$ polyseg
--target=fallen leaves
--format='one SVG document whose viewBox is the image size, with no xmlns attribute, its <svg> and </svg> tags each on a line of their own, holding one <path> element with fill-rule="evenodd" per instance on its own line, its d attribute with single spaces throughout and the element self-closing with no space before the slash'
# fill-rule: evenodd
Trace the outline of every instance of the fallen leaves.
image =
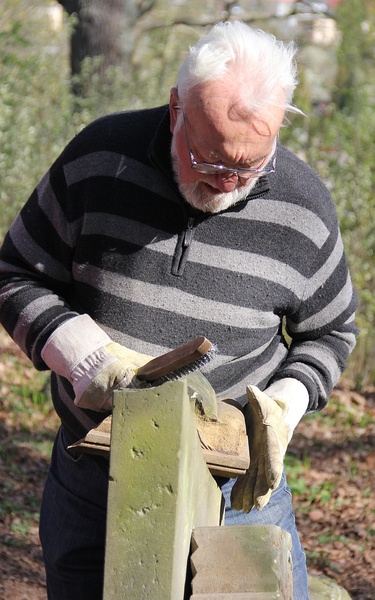
<svg viewBox="0 0 375 600">
<path fill-rule="evenodd" d="M 290 448 L 292 455 L 300 457 L 304 466 L 300 476 L 304 481 L 304 485 L 298 487 L 299 492 L 294 498 L 297 526 L 308 558 L 309 572 L 321 573 L 333 578 L 346 589 L 354 600 L 375 600 L 375 451 L 375 389 L 366 389 L 361 396 L 343 384 L 335 391 L 329 404 L 321 414 L 303 420 L 298 427 Z"/>
</svg>

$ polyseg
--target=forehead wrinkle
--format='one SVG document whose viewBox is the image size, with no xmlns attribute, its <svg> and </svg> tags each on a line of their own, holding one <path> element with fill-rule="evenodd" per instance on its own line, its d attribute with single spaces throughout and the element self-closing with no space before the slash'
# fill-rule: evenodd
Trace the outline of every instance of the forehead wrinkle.
<svg viewBox="0 0 375 600">
<path fill-rule="evenodd" d="M 222 163 L 228 166 L 249 168 L 260 163 L 269 153 L 270 149 L 262 148 L 261 150 L 257 148 L 253 141 L 249 139 L 245 131 L 242 137 L 235 132 L 229 137 L 217 128 L 217 123 L 212 119 L 207 119 L 206 123 L 210 131 L 209 137 L 203 128 L 198 128 L 193 131 L 188 121 L 189 135 L 189 141 L 192 146 L 192 151 L 201 162 Z"/>
<path fill-rule="evenodd" d="M 245 145 L 249 147 L 249 151 L 246 149 L 244 151 L 242 143 L 240 149 L 236 140 L 236 152 L 233 153 L 234 147 L 232 143 L 227 151 L 223 142 L 225 138 L 219 135 L 221 141 L 208 143 L 207 136 L 198 136 L 196 137 L 193 132 L 193 136 L 189 135 L 189 140 L 194 157 L 198 162 L 202 162 L 223 164 L 229 167 L 251 168 L 254 165 L 258 165 L 268 155 L 268 151 L 255 155 L 249 157 L 249 152 L 253 143 L 249 142 Z"/>
<path fill-rule="evenodd" d="M 284 118 L 285 110 L 285 95 L 283 90 L 279 90 L 280 106 L 264 106 L 262 110 L 251 109 L 248 101 L 255 93 L 251 81 L 244 80 L 241 69 L 234 72 L 229 73 L 223 78 L 196 85 L 192 90 L 186 102 L 191 105 L 195 111 L 202 112 L 215 128 L 220 134 L 220 121 L 224 125 L 223 129 L 225 133 L 225 121 L 232 123 L 244 123 L 245 127 L 251 127 L 256 135 L 263 137 L 273 137 L 277 134 Z M 226 134 L 222 132 L 222 137 L 224 140 Z"/>
<path fill-rule="evenodd" d="M 207 96 L 207 94 L 193 94 L 185 106 L 184 113 L 187 124 L 189 141 L 198 162 L 220 163 L 233 167 L 251 168 L 258 165 L 267 157 L 271 150 L 268 143 L 273 134 L 269 129 L 265 130 L 262 121 L 254 120 L 250 112 L 238 96 L 234 99 L 232 94 L 225 94 L 221 90 L 214 96 Z"/>
<path fill-rule="evenodd" d="M 252 168 L 253 165 L 257 165 L 265 159 L 268 153 L 262 153 L 258 155 L 250 157 L 248 151 L 244 151 L 242 147 L 237 149 L 237 151 L 233 154 L 233 146 L 227 151 L 223 145 L 219 148 L 211 147 L 206 155 L 207 141 L 204 148 L 199 147 L 198 151 L 198 155 L 203 162 L 216 163 L 223 164 L 229 167 Z M 248 144 L 250 152 L 252 144 Z M 201 155 L 200 148 L 202 151 L 202 158 Z"/>
</svg>

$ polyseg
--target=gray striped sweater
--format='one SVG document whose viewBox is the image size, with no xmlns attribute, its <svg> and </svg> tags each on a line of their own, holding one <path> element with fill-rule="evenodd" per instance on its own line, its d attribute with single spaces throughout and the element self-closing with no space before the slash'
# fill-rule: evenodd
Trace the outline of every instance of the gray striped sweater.
<svg viewBox="0 0 375 600">
<path fill-rule="evenodd" d="M 343 369 L 357 335 L 353 316 L 358 302 L 349 276 L 335 211 L 329 193 L 313 171 L 283 147 L 279 146 L 276 173 L 260 179 L 246 200 L 218 215 L 208 215 L 191 211 L 178 192 L 171 169 L 168 108 L 160 108 L 116 114 L 99 119 L 74 138 L 41 181 L 5 237 L 0 256 L 0 313 L 3 326 L 40 371 L 47 368 L 40 355 L 47 338 L 57 326 L 78 313 L 88 313 L 114 340 L 136 350 L 156 356 L 196 336 L 204 335 L 217 345 L 218 353 L 205 372 L 218 394 L 227 394 L 244 403 L 246 384 L 257 384 L 262 390 L 271 382 L 287 376 L 300 380 L 309 390 L 309 412 L 323 408 Z M 52 374 L 53 403 L 63 423 L 78 438 L 104 416 L 74 407 L 69 381 Z"/>
</svg>

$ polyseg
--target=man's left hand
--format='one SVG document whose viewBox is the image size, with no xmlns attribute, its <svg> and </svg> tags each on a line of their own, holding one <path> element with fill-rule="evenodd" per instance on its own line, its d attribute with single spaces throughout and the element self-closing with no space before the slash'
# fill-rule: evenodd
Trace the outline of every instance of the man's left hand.
<svg viewBox="0 0 375 600">
<path fill-rule="evenodd" d="M 309 403 L 309 395 L 307 389 L 301 381 L 289 377 L 274 381 L 263 393 L 255 386 L 247 386 L 248 403 L 245 408 L 245 416 L 250 452 L 250 467 L 246 474 L 238 478 L 232 490 L 232 508 L 249 512 L 253 506 L 260 511 L 268 502 L 272 492 L 278 487 L 283 471 L 283 463 L 286 450 L 295 428 L 306 411 Z"/>
<path fill-rule="evenodd" d="M 245 415 L 250 451 L 250 466 L 246 474 L 238 478 L 233 488 L 231 499 L 232 508 L 248 513 L 253 506 L 260 510 L 268 503 L 271 494 L 279 485 L 283 471 L 283 462 L 290 436 L 289 426 L 285 422 L 285 417 L 287 413 L 287 405 L 285 401 L 271 398 L 255 386 L 248 386 L 247 391 L 248 403 L 245 408 Z"/>
</svg>

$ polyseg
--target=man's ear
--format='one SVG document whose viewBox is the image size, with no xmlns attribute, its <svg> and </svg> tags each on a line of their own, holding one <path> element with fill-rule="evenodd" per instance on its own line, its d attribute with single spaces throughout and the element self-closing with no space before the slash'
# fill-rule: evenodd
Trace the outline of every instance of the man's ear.
<svg viewBox="0 0 375 600">
<path fill-rule="evenodd" d="M 170 91 L 169 111 L 170 113 L 170 130 L 172 134 L 174 130 L 176 125 L 179 104 L 178 91 L 176 87 L 172 87 Z"/>
</svg>

